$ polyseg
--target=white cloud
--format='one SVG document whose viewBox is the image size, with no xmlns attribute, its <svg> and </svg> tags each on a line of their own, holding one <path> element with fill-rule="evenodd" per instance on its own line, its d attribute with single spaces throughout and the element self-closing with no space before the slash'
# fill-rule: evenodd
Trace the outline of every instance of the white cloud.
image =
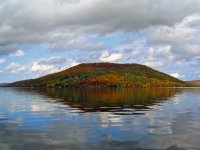
<svg viewBox="0 0 200 150">
<path fill-rule="evenodd" d="M 69 58 L 61 57 L 52 57 L 48 58 L 41 58 L 36 60 L 32 62 L 31 61 L 30 68 L 27 70 L 32 73 L 33 71 L 34 75 L 36 72 L 36 76 L 34 77 L 42 76 L 50 73 L 54 73 L 60 71 L 61 71 L 68 68 L 73 66 L 78 65 L 78 64 L 79 63 L 74 60 Z"/>
<path fill-rule="evenodd" d="M 6 60 L 7 59 L 1 58 L 0 59 L 0 64 L 4 63 Z"/>
<path fill-rule="evenodd" d="M 199 59 L 200 53 L 200 45 L 199 41 L 200 29 L 200 0 L 119 0 L 42 0 L 11 0 L 1 1 L 0 10 L 0 55 L 9 54 L 16 57 L 24 56 L 25 54 L 32 59 L 32 62 L 23 62 L 28 65 L 21 65 L 22 71 L 34 74 L 42 75 L 56 71 L 62 70 L 80 62 L 87 62 L 102 61 L 124 63 L 139 63 L 147 65 L 163 71 L 169 72 L 166 68 L 174 68 L 170 72 L 179 72 L 179 70 L 175 70 L 176 66 L 183 70 L 183 66 L 195 66 L 199 70 L 200 63 Z M 77 52 L 76 60 L 61 57 L 57 58 L 52 58 L 36 59 L 35 56 L 29 56 L 26 47 L 32 48 L 33 45 L 40 48 L 35 53 L 39 54 L 40 49 L 48 49 L 56 51 L 76 50 L 69 55 L 74 57 Z M 86 50 L 88 52 L 80 52 Z M 12 67 L 18 68 L 13 65 Z"/>
<path fill-rule="evenodd" d="M 165 67 L 171 63 L 168 63 L 172 61 L 174 57 L 172 53 L 171 52 L 171 46 L 169 45 L 165 45 L 167 46 L 161 46 L 149 47 L 146 52 L 143 52 L 144 58 L 144 62 L 141 62 L 145 65 L 150 66 L 148 67 L 153 67 L 158 68 Z"/>
<path fill-rule="evenodd" d="M 166 46 L 155 47 L 151 47 L 148 49 L 147 58 L 149 60 L 153 60 L 157 57 L 161 58 L 159 57 L 165 57 L 169 59 L 171 59 L 172 55 L 171 57 L 172 53 L 171 55 L 171 46 L 170 45 L 166 45 Z"/>
<path fill-rule="evenodd" d="M 178 24 L 173 27 L 165 26 L 155 27 L 153 28 L 153 32 L 151 33 L 149 38 L 149 42 L 157 44 L 174 44 L 179 43 L 190 38 L 190 37 L 193 33 L 194 32 L 193 29 L 185 26 L 182 26 L 182 24 Z"/>
<path fill-rule="evenodd" d="M 200 14 L 194 14 L 184 18 L 182 21 L 177 23 L 173 26 L 169 26 L 163 25 L 156 27 L 151 27 L 151 33 L 148 40 L 149 40 L 150 43 L 167 44 L 177 43 L 187 41 L 191 41 L 189 40 L 193 39 L 193 35 L 199 30 L 198 25 L 200 21 Z"/>
<path fill-rule="evenodd" d="M 170 75 L 176 78 L 184 78 L 185 76 L 178 73 L 171 73 Z"/>
<path fill-rule="evenodd" d="M 179 73 L 171 73 L 170 75 L 176 78 L 180 77 Z"/>
<path fill-rule="evenodd" d="M 8 0 L 4 1 L 1 1 L 0 18 L 1 21 L 0 26 L 0 54 L 10 53 L 25 44 L 43 44 L 52 47 L 56 50 L 60 49 L 69 50 L 73 50 L 76 44 L 72 43 L 79 43 L 73 37 L 66 38 L 64 33 L 70 34 L 71 33 L 75 33 L 75 37 L 79 37 L 80 34 L 86 37 L 91 34 L 99 35 L 112 33 L 120 31 L 131 32 L 150 28 L 149 27 L 161 25 L 171 26 L 191 14 L 200 12 L 200 1 L 196 0 L 142 0 L 128 0 L 124 1 L 116 0 L 66 0 L 67 1 L 59 0 L 37 0 L 37 2 L 34 0 Z M 89 41 L 82 46 L 83 49 L 98 49 L 105 46 L 100 43 L 93 43 Z M 81 46 L 77 47 L 81 49 Z"/>
<path fill-rule="evenodd" d="M 10 64 L 10 65 L 6 67 L 6 71 L 10 72 L 11 73 L 15 73 L 15 74 L 20 72 L 26 70 L 27 67 L 23 65 L 21 65 L 18 63 L 13 62 L 11 63 Z"/>
<path fill-rule="evenodd" d="M 52 65 L 50 65 L 42 64 L 38 62 L 34 62 L 31 68 L 30 69 L 31 71 L 36 72 L 45 72 L 49 71 L 55 67 Z"/>
<path fill-rule="evenodd" d="M 200 55 L 200 45 L 199 41 L 197 37 L 199 36 L 200 32 L 200 27 L 199 29 L 200 23 L 200 15 L 198 14 L 194 14 L 187 17 L 182 21 L 178 23 L 171 27 L 169 26 L 163 26 L 151 28 L 151 32 L 149 37 L 148 40 L 149 44 L 158 45 L 170 45 L 171 47 L 171 51 L 174 55 L 176 60 L 180 61 L 181 59 L 183 60 L 185 59 L 189 61 L 191 61 L 196 58 L 195 57 Z"/>
<path fill-rule="evenodd" d="M 33 77 L 37 77 L 42 76 L 47 74 L 52 73 L 63 70 L 68 68 L 79 64 L 79 63 L 72 59 L 63 57 L 51 57 L 49 58 L 41 58 L 28 63 L 29 64 L 24 65 L 14 62 L 10 63 L 5 69 L 7 72 L 16 74 L 21 73 L 27 73 Z"/>
<path fill-rule="evenodd" d="M 122 56 L 123 55 L 119 53 L 115 53 L 109 54 L 108 51 L 103 51 L 99 59 L 100 61 L 107 62 L 113 62 L 120 59 Z"/>
<path fill-rule="evenodd" d="M 25 55 L 24 51 L 20 50 L 18 50 L 14 53 L 10 54 L 10 56 L 15 57 L 21 57 L 25 56 Z"/>
<path fill-rule="evenodd" d="M 78 50 L 76 49 L 89 51 L 94 50 L 100 50 L 105 49 L 106 46 L 105 45 L 103 42 L 96 42 L 98 43 L 91 42 L 96 36 L 84 34 L 84 33 L 74 31 L 72 34 L 70 31 L 63 30 L 65 31 L 58 31 L 49 33 L 47 38 L 46 38 L 44 43 L 41 45 L 49 49 L 52 49 L 57 51 L 70 50 Z"/>
</svg>

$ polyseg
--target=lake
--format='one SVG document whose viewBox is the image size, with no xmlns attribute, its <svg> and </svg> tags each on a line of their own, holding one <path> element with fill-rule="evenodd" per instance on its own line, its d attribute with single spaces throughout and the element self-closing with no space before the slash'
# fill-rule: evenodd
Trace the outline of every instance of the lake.
<svg viewBox="0 0 200 150">
<path fill-rule="evenodd" d="M 20 88 L 0 88 L 0 150 L 64 150 L 68 149 L 75 150 L 115 150 L 124 149 L 122 150 L 137 149 L 146 150 L 165 149 L 169 150 L 200 149 L 200 88 L 111 88 L 86 88 L 78 89 L 74 88 L 58 89 L 42 89 Z"/>
</svg>

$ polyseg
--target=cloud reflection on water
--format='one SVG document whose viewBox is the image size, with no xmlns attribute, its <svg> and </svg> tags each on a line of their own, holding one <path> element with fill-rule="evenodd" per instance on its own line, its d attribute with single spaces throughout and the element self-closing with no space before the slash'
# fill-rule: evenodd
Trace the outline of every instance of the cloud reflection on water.
<svg viewBox="0 0 200 150">
<path fill-rule="evenodd" d="M 10 147 L 6 149 L 13 149 L 14 145 L 18 148 L 20 144 L 22 150 L 30 146 L 41 149 L 55 149 L 56 147 L 62 149 L 68 148 L 79 149 L 113 149 L 118 148 L 129 149 L 133 148 L 156 149 L 165 149 L 170 147 L 176 149 L 179 147 L 190 149 L 199 147 L 198 140 L 200 138 L 199 129 L 200 120 L 199 116 L 200 112 L 200 103 L 199 98 L 200 89 L 177 89 L 173 88 L 147 89 L 67 89 L 63 90 L 47 89 L 5 89 L 0 88 L 0 130 L 1 128 L 0 148 Z"/>
</svg>

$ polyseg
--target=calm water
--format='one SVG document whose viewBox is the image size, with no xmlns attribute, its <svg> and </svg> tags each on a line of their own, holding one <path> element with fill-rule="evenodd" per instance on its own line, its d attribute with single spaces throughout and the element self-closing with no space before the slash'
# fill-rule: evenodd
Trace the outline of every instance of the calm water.
<svg viewBox="0 0 200 150">
<path fill-rule="evenodd" d="M 69 149 L 76 150 L 90 150 L 135 149 L 167 149 L 171 150 L 176 149 L 180 150 L 189 149 L 200 149 L 200 89 L 196 88 L 188 88 L 184 89 L 178 88 L 133 89 L 67 89 L 63 90 L 27 89 L 0 88 L 0 150 L 52 150 L 50 149 L 63 150 Z"/>
</svg>

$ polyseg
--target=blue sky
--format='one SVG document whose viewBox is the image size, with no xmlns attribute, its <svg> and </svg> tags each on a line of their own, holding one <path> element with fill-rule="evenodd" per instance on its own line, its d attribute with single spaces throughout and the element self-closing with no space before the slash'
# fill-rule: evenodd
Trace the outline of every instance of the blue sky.
<svg viewBox="0 0 200 150">
<path fill-rule="evenodd" d="M 9 82 L 38 77 L 50 73 L 62 70 L 81 63 L 100 62 L 127 63 L 136 63 L 143 64 L 183 80 L 189 80 L 200 79 L 200 43 L 199 39 L 200 31 L 200 0 L 194 0 L 125 0 L 41 0 L 8 0 L 6 1 L 0 0 L 0 82 Z"/>
</svg>

